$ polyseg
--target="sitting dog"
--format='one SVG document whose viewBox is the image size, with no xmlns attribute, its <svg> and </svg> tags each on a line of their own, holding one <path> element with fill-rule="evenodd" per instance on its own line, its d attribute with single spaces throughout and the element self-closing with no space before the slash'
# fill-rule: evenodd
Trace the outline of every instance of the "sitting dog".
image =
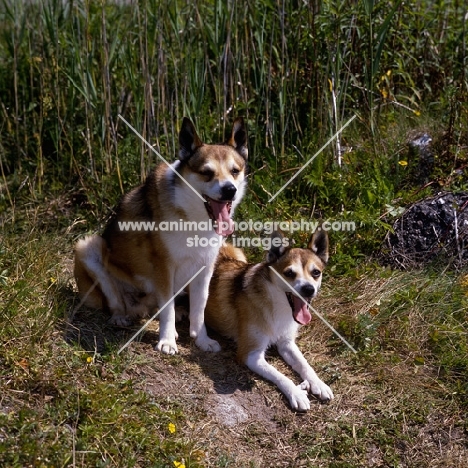
<svg viewBox="0 0 468 468">
<path fill-rule="evenodd" d="M 271 239 L 272 245 L 265 262 L 258 264 L 248 264 L 242 251 L 228 244 L 221 248 L 210 285 L 209 295 L 205 313 L 205 319 L 208 326 L 237 342 L 237 358 L 254 372 L 277 385 L 288 399 L 293 410 L 305 411 L 311 408 L 307 393 L 310 392 L 322 401 L 330 401 L 333 397 L 332 391 L 316 374 L 294 342 L 300 325 L 307 325 L 311 319 L 309 303 L 317 294 L 321 284 L 322 272 L 328 259 L 328 238 L 325 231 L 318 230 L 311 237 L 307 248 L 289 248 L 283 235 L 278 232 L 273 233 Z M 270 345 L 276 345 L 279 353 L 283 358 L 304 380 L 300 385 L 296 385 L 265 360 L 265 352 Z"/>
<path fill-rule="evenodd" d="M 204 144 L 197 135 L 194 125 L 188 118 L 184 118 L 179 136 L 179 159 L 169 167 L 162 163 L 149 175 L 144 183 L 124 196 L 103 234 L 86 237 L 76 244 L 74 273 L 80 294 L 85 305 L 96 308 L 108 308 L 112 314 L 111 323 L 120 326 L 128 326 L 134 319 L 153 313 L 155 309 L 165 306 L 160 315 L 160 334 L 157 348 L 165 354 L 177 353 L 174 304 L 173 295 L 203 267 L 205 267 L 188 286 L 190 294 L 190 334 L 201 349 L 208 351 L 219 351 L 219 344 L 208 337 L 204 321 L 204 313 L 210 280 L 223 237 L 230 234 L 234 229 L 231 217 L 245 190 L 248 151 L 246 130 L 242 118 L 235 120 L 230 138 L 223 144 Z M 124 224 L 131 223 L 153 225 L 149 230 L 122 229 Z M 190 224 L 190 230 L 169 231 L 166 227 L 181 222 Z M 193 238 L 203 239 L 204 243 L 193 247 Z M 210 230 L 202 229 L 207 225 Z"/>
</svg>

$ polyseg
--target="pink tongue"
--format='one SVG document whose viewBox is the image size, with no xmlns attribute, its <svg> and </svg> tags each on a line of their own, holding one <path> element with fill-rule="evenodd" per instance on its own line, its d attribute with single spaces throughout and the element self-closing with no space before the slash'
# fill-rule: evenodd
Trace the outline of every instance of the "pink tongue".
<svg viewBox="0 0 468 468">
<path fill-rule="evenodd" d="M 293 294 L 294 310 L 294 317 L 297 322 L 303 325 L 307 325 L 311 320 L 311 315 L 309 311 L 307 303 L 303 302 L 301 298 L 300 298 Z"/>
<path fill-rule="evenodd" d="M 217 222 L 217 227 L 216 225 L 215 232 L 219 235 L 226 236 L 231 234 L 234 230 L 234 223 L 231 218 L 228 207 L 228 203 L 224 202 L 218 202 L 210 199 L 210 204 L 212 209 L 214 218 Z"/>
</svg>

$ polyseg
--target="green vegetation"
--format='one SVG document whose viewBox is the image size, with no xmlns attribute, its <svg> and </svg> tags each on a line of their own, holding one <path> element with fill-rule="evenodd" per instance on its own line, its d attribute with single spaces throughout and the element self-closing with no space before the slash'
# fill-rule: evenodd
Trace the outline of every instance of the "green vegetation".
<svg viewBox="0 0 468 468">
<path fill-rule="evenodd" d="M 444 266 L 413 272 L 394 272 L 373 263 L 386 233 L 402 207 L 437 190 L 468 190 L 468 20 L 466 5 L 459 1 L 328 1 L 318 2 L 273 0 L 217 1 L 142 0 L 138 1 L 63 0 L 28 1 L 0 0 L 0 365 L 0 466 L 13 466 L 260 466 L 258 460 L 284 461 L 283 466 L 462 466 L 467 454 L 468 340 L 467 318 L 468 284 L 466 273 L 445 271 Z M 100 231 L 120 195 L 141 181 L 158 160 L 125 124 L 117 115 L 121 114 L 169 161 L 177 155 L 177 131 L 184 114 L 192 118 L 206 141 L 222 141 L 235 116 L 243 115 L 248 123 L 251 171 L 248 195 L 236 214 L 238 219 L 270 220 L 323 219 L 355 221 L 357 232 L 332 232 L 331 263 L 318 307 L 360 352 L 355 357 L 321 325 L 304 331 L 300 344 L 339 396 L 329 407 L 316 407 L 303 419 L 289 412 L 274 388 L 237 366 L 233 373 L 253 385 L 251 391 L 268 395 L 259 406 L 276 409 L 276 431 L 255 421 L 243 427 L 214 429 L 207 409 L 195 399 L 213 391 L 210 386 L 191 388 L 201 378 L 204 358 L 182 334 L 182 357 L 159 357 L 150 351 L 155 334 L 118 356 L 116 350 L 129 333 L 110 330 L 103 315 L 79 309 L 71 273 L 72 245 L 83 233 Z M 434 168 L 427 178 L 421 180 L 416 156 L 408 150 L 408 140 L 425 131 L 433 137 Z M 177 369 L 183 391 L 152 393 L 141 383 L 168 368 Z M 353 116 L 350 125 L 270 204 L 268 200 Z M 309 233 L 297 232 L 294 240 L 304 244 Z M 250 258 L 259 260 L 261 251 L 250 250 Z"/>
</svg>

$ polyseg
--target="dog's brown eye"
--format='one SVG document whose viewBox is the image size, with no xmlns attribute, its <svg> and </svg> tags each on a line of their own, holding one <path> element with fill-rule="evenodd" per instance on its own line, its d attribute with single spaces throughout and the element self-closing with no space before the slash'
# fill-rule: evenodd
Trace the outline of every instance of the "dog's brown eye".
<svg viewBox="0 0 468 468">
<path fill-rule="evenodd" d="M 317 269 L 313 269 L 311 273 L 314 278 L 316 278 L 320 277 L 321 273 L 321 271 Z"/>
<path fill-rule="evenodd" d="M 238 175 L 240 172 L 240 170 L 236 168 L 234 168 L 231 170 L 231 174 L 234 176 Z"/>
<path fill-rule="evenodd" d="M 284 272 L 284 276 L 288 277 L 286 278 L 291 278 L 291 279 L 295 278 L 296 274 L 293 270 L 289 269 L 285 271 Z"/>
<path fill-rule="evenodd" d="M 199 170 L 199 174 L 203 176 L 208 178 L 212 178 L 214 175 L 214 171 L 210 169 L 204 169 L 200 171 Z"/>
</svg>

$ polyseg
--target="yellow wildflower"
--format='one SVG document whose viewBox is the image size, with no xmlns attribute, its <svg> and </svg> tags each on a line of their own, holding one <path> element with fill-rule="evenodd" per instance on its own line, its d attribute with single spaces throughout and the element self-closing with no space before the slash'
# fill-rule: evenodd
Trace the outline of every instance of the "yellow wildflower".
<svg viewBox="0 0 468 468">
<path fill-rule="evenodd" d="M 171 423 L 168 424 L 168 429 L 171 434 L 174 434 L 176 432 L 176 428 L 175 424 L 171 422 Z"/>
<path fill-rule="evenodd" d="M 185 464 L 183 462 L 175 461 L 173 463 L 175 468 L 185 468 Z"/>
<path fill-rule="evenodd" d="M 408 164 L 408 162 L 404 160 L 402 160 L 397 163 L 402 166 L 407 166 Z"/>
</svg>

